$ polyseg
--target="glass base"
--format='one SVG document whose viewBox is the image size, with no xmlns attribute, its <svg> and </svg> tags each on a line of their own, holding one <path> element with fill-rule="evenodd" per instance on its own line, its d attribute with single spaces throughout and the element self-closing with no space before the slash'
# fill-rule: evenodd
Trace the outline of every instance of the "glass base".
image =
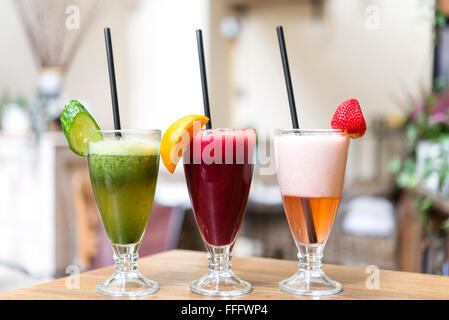
<svg viewBox="0 0 449 320">
<path fill-rule="evenodd" d="M 192 282 L 190 286 L 191 291 L 198 294 L 210 296 L 236 296 L 245 294 L 251 292 L 251 284 L 238 278 L 231 270 L 217 271 L 208 270 L 210 271 L 207 274 L 201 278 Z"/>
<path fill-rule="evenodd" d="M 316 296 L 320 296 L 331 295 L 336 294 L 342 291 L 342 287 L 340 283 L 332 280 L 327 276 L 326 276 L 322 270 L 298 270 L 294 275 L 287 279 L 279 282 L 279 288 L 283 291 L 293 294 Z"/>
<path fill-rule="evenodd" d="M 105 282 L 99 283 L 96 287 L 96 291 L 101 294 L 118 297 L 121 296 L 125 296 L 129 297 L 140 296 L 146 295 L 154 293 L 158 290 L 158 285 L 156 281 L 149 280 L 144 277 L 137 271 L 133 271 L 131 272 L 116 272 L 109 278 Z"/>
</svg>

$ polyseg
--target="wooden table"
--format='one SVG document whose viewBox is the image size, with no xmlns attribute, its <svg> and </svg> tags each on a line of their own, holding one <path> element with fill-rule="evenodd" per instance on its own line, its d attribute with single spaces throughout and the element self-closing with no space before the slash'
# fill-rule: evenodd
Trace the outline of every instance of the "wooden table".
<svg viewBox="0 0 449 320">
<path fill-rule="evenodd" d="M 324 270 L 332 278 L 343 284 L 343 290 L 340 294 L 320 299 L 449 299 L 449 277 L 392 271 L 380 270 L 379 289 L 369 289 L 364 285 L 369 274 L 362 268 L 332 265 L 325 265 Z M 207 269 L 206 253 L 183 250 L 172 250 L 139 259 L 139 269 L 143 275 L 158 281 L 160 288 L 157 293 L 138 299 L 205 299 L 205 297 L 192 293 L 188 287 L 189 283 L 203 275 Z M 297 262 L 273 259 L 259 258 L 245 258 L 233 257 L 233 271 L 243 279 L 252 283 L 253 292 L 235 299 L 313 299 L 310 297 L 293 295 L 282 292 L 278 287 L 278 282 L 292 275 L 297 269 Z M 64 278 L 0 295 L 0 299 L 115 299 L 95 293 L 95 285 L 104 280 L 112 274 L 113 268 L 107 267 L 80 274 L 80 289 L 66 289 L 66 278 Z"/>
</svg>

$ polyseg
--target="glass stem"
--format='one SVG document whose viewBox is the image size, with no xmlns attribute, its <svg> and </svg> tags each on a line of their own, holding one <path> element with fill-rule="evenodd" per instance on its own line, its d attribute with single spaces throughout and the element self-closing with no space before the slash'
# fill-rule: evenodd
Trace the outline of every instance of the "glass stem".
<svg viewBox="0 0 449 320">
<path fill-rule="evenodd" d="M 323 244 L 315 245 L 306 245 L 300 244 L 298 252 L 299 263 L 299 267 L 300 271 L 311 271 L 320 272 L 322 267 L 322 260 L 323 254 L 322 252 L 323 248 Z"/>
<path fill-rule="evenodd" d="M 121 245 L 112 244 L 112 248 L 114 253 L 113 257 L 115 262 L 114 266 L 115 268 L 115 272 L 122 272 L 126 273 L 133 272 L 137 271 L 137 267 L 138 253 L 139 244 Z"/>
<path fill-rule="evenodd" d="M 231 252 L 231 245 L 223 246 L 213 246 L 207 245 L 209 265 L 209 271 L 215 272 L 218 271 L 229 271 L 231 268 L 231 259 L 232 255 Z"/>
</svg>

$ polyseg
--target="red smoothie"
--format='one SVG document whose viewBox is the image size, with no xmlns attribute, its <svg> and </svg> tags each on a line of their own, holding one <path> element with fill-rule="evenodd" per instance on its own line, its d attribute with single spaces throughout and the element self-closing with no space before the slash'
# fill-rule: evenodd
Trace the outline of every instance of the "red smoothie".
<svg viewBox="0 0 449 320">
<path fill-rule="evenodd" d="M 245 211 L 252 178 L 254 161 L 253 157 L 256 137 L 255 130 L 251 129 L 241 130 L 219 129 L 203 130 L 193 138 L 189 148 L 184 154 L 183 160 L 186 179 L 191 201 L 197 224 L 203 238 L 211 246 L 225 246 L 233 243 L 237 235 L 242 222 Z"/>
</svg>

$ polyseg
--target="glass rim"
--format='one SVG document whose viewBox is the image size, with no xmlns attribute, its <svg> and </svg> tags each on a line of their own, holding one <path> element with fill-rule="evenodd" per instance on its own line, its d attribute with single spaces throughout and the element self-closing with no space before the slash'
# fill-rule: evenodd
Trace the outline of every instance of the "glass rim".
<svg viewBox="0 0 449 320">
<path fill-rule="evenodd" d="M 294 133 L 298 133 L 308 135 L 314 135 L 312 134 L 321 135 L 333 135 L 335 134 L 342 135 L 346 136 L 348 134 L 342 129 L 294 129 L 290 128 L 286 129 L 282 128 L 275 128 L 275 132 L 277 135 L 281 135 Z"/>
</svg>

